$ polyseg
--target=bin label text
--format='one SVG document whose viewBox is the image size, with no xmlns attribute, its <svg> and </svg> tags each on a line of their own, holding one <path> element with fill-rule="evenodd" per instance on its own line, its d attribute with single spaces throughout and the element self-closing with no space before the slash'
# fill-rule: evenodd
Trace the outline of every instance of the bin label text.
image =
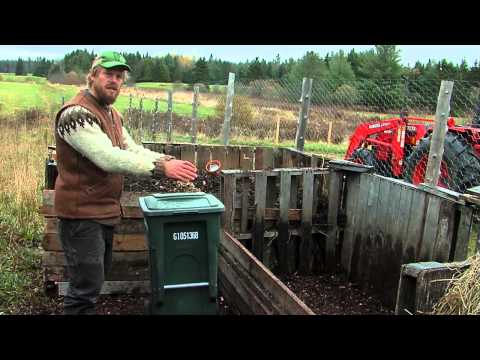
<svg viewBox="0 0 480 360">
<path fill-rule="evenodd" d="M 199 232 L 197 231 L 193 232 L 177 232 L 173 233 L 173 240 L 198 240 L 199 238 Z"/>
</svg>

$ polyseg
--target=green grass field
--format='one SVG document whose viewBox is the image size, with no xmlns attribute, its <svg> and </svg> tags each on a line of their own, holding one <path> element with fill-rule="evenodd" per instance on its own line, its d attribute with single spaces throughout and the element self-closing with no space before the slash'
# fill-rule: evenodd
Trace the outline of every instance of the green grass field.
<svg viewBox="0 0 480 360">
<path fill-rule="evenodd" d="M 75 95 L 78 91 L 78 87 L 71 85 L 66 85 L 50 84 L 43 78 L 24 76 L 15 76 L 12 74 L 2 74 L 2 79 L 7 79 L 7 81 L 0 81 L 0 115 L 10 115 L 16 112 L 32 108 L 50 112 L 56 109 L 60 106 L 63 96 L 66 101 Z M 190 116 L 192 112 L 192 105 L 188 103 L 173 102 L 173 112 L 181 116 Z M 116 108 L 123 113 L 127 111 L 129 106 L 129 97 L 125 95 L 120 95 L 115 104 Z M 215 110 L 213 107 L 199 106 L 197 112 L 199 118 L 203 118 L 215 115 Z M 143 102 L 143 108 L 151 112 L 155 106 L 155 100 L 146 98 Z M 166 112 L 168 107 L 167 102 L 161 100 L 159 103 L 159 112 Z M 132 104 L 132 108 L 138 108 L 140 99 L 133 97 Z M 31 81 L 27 81 L 28 78 L 35 78 Z"/>
</svg>

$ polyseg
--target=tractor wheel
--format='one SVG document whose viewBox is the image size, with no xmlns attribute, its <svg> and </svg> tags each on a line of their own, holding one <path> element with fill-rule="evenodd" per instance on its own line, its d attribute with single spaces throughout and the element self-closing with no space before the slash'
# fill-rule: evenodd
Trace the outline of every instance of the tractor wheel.
<svg viewBox="0 0 480 360">
<path fill-rule="evenodd" d="M 357 163 L 369 166 L 373 166 L 375 172 L 383 176 L 391 177 L 391 172 L 390 167 L 383 162 L 377 159 L 372 151 L 366 148 L 359 148 L 353 152 L 351 156 L 348 160 Z"/>
<path fill-rule="evenodd" d="M 440 170 L 439 180 L 437 185 L 461 193 L 465 192 L 467 189 L 480 184 L 480 161 L 470 144 L 460 135 L 453 132 L 447 132 L 444 145 L 444 152 Z M 419 144 L 415 147 L 410 155 L 406 160 L 405 169 L 405 180 L 416 185 L 424 182 L 431 140 L 431 135 L 422 139 Z"/>
</svg>

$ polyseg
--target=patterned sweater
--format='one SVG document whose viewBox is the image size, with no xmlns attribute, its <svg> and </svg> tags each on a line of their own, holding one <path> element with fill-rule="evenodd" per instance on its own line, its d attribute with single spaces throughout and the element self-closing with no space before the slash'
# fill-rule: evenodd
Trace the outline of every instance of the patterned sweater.
<svg viewBox="0 0 480 360">
<path fill-rule="evenodd" d="M 106 134 L 101 129 L 93 114 L 88 110 L 81 106 L 73 106 L 64 110 L 61 115 L 58 124 L 57 131 L 60 137 L 73 148 L 103 170 L 110 173 L 131 174 L 143 176 L 151 176 L 154 168 L 154 161 L 164 158 L 165 154 L 155 152 L 136 144 L 125 127 L 122 127 L 123 137 L 122 141 L 124 145 L 125 150 L 113 146 L 112 142 Z"/>
</svg>

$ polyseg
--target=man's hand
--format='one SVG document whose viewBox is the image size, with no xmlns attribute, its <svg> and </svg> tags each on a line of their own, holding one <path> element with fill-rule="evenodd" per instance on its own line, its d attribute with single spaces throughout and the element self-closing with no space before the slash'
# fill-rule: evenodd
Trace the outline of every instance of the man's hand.
<svg viewBox="0 0 480 360">
<path fill-rule="evenodd" d="M 166 161 L 161 161 L 156 163 L 156 168 L 153 173 L 163 173 L 167 177 L 172 179 L 179 180 L 185 182 L 194 181 L 197 177 L 197 169 L 191 162 L 182 160 L 177 160 L 174 159 Z"/>
</svg>

